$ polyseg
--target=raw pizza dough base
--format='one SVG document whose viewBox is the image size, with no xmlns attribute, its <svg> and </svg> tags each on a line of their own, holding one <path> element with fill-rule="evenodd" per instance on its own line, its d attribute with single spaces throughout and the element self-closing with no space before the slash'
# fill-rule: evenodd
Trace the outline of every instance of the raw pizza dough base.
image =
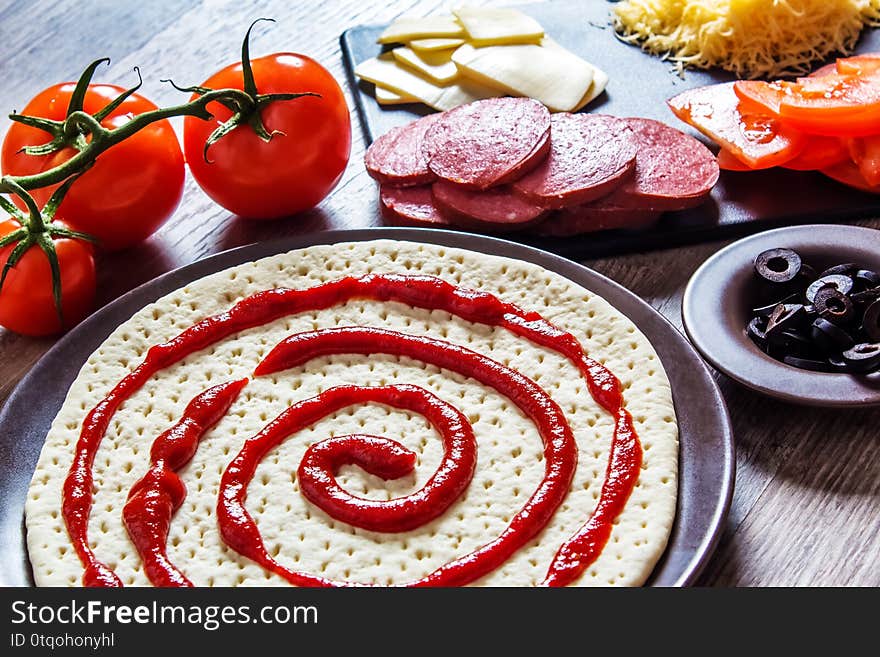
<svg viewBox="0 0 880 657">
<path fill-rule="evenodd" d="M 334 435 L 369 433 L 396 439 L 420 455 L 414 476 L 387 482 L 348 465 L 338 474 L 341 484 L 353 493 L 383 500 L 418 490 L 437 468 L 443 451 L 438 434 L 420 417 L 374 404 L 345 409 L 288 438 L 261 463 L 248 490 L 247 508 L 257 521 L 269 553 L 289 567 L 339 580 L 396 585 L 415 580 L 497 536 L 532 494 L 544 473 L 542 442 L 533 424 L 507 399 L 471 379 L 405 358 L 376 355 L 319 358 L 301 367 L 251 381 L 222 421 L 204 437 L 193 460 L 180 471 L 188 495 L 170 525 L 169 556 L 197 586 L 286 585 L 285 581 L 225 547 L 217 529 L 215 510 L 220 474 L 244 442 L 289 405 L 335 385 L 413 383 L 425 387 L 462 410 L 473 423 L 478 443 L 478 469 L 468 490 L 441 518 L 402 534 L 373 533 L 336 522 L 301 496 L 294 475 L 307 445 Z M 602 553 L 576 584 L 581 585 L 640 585 L 664 551 L 674 518 L 677 489 L 678 434 L 669 383 L 655 350 L 637 328 L 603 299 L 559 275 L 527 262 L 421 243 L 378 240 L 306 248 L 234 267 L 194 282 L 145 307 L 113 332 L 82 368 L 48 434 L 27 496 L 26 517 L 29 555 L 37 585 L 80 586 L 83 569 L 73 549 L 61 516 L 61 492 L 84 415 L 141 360 L 150 346 L 169 339 L 202 318 L 225 310 L 243 297 L 271 287 L 306 288 L 347 275 L 390 272 L 434 275 L 461 286 L 487 291 L 541 315 L 578 337 L 588 353 L 608 366 L 622 382 L 626 407 L 632 414 L 644 449 L 643 472 Z M 150 585 L 120 519 L 130 486 L 146 472 L 152 440 L 178 420 L 189 399 L 215 384 L 251 375 L 257 363 L 283 338 L 297 332 L 337 326 L 367 325 L 431 336 L 461 344 L 527 374 L 549 392 L 565 412 L 579 444 L 579 462 L 570 493 L 545 530 L 504 565 L 475 584 L 511 586 L 540 584 L 558 547 L 584 523 L 595 506 L 605 474 L 614 420 L 593 401 L 575 367 L 556 353 L 534 345 L 502 329 L 470 323 L 440 311 L 432 312 L 399 304 L 356 300 L 327 310 L 289 317 L 240 333 L 159 373 L 117 411 L 95 459 L 95 496 L 88 534 L 99 558 L 115 570 L 125 585 Z"/>
</svg>

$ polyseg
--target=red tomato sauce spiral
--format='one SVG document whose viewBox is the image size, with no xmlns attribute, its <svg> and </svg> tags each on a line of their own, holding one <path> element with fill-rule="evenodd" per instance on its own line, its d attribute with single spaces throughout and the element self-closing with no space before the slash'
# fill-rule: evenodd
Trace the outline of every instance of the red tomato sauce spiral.
<svg viewBox="0 0 880 657">
<path fill-rule="evenodd" d="M 575 582 L 600 553 L 639 476 L 642 452 L 631 418 L 624 406 L 619 381 L 607 368 L 587 356 L 577 339 L 534 312 L 527 312 L 492 295 L 455 286 L 433 277 L 374 273 L 361 277 L 347 277 L 303 290 L 273 289 L 247 297 L 225 312 L 200 321 L 171 340 L 151 348 L 143 362 L 119 382 L 85 418 L 64 488 L 62 513 L 74 547 L 85 568 L 83 583 L 90 586 L 122 586 L 120 578 L 96 556 L 88 540 L 88 521 L 93 501 L 93 461 L 110 421 L 120 405 L 156 373 L 236 333 L 288 316 L 331 307 L 356 298 L 397 302 L 425 309 L 445 311 L 469 321 L 502 327 L 527 340 L 560 353 L 579 369 L 593 398 L 616 419 L 610 457 L 597 508 L 583 526 L 558 549 L 543 584 L 557 587 Z M 381 503 L 350 495 L 335 480 L 334 469 L 352 462 L 379 476 L 400 477 L 412 470 L 415 455 L 397 442 L 384 438 L 357 434 L 321 441 L 308 449 L 298 470 L 301 490 L 310 501 L 335 518 L 376 531 L 408 531 L 440 516 L 466 489 L 474 473 L 476 450 L 472 426 L 458 411 L 418 386 L 340 386 L 291 406 L 246 443 L 222 475 L 217 516 L 223 538 L 232 548 L 297 585 L 329 586 L 347 584 L 288 569 L 271 558 L 245 505 L 248 483 L 264 455 L 291 434 L 344 407 L 362 403 L 381 403 L 424 415 L 443 437 L 445 455 L 437 471 L 420 491 Z M 415 586 L 468 584 L 497 568 L 545 527 L 567 494 L 577 463 L 577 447 L 569 424 L 559 406 L 531 379 L 471 350 L 443 341 L 374 328 L 352 327 L 307 332 L 291 336 L 277 345 L 256 369 L 256 377 L 280 371 L 324 355 L 383 353 L 414 358 L 470 377 L 510 398 L 536 425 L 544 443 L 545 476 L 532 496 L 499 537 L 410 584 Z M 181 430 L 189 434 L 185 460 L 161 458 L 162 449 L 154 444 L 150 471 L 131 493 L 125 523 L 134 530 L 152 582 L 167 585 L 186 585 L 189 580 L 166 559 L 165 547 L 171 515 L 182 501 L 182 481 L 167 487 L 153 484 L 154 507 L 136 509 L 138 496 L 151 489 L 143 480 L 174 481 L 170 475 L 192 457 L 201 435 L 220 419 L 198 420 L 200 405 L 195 398 L 178 424 L 156 440 L 161 445 Z"/>
</svg>

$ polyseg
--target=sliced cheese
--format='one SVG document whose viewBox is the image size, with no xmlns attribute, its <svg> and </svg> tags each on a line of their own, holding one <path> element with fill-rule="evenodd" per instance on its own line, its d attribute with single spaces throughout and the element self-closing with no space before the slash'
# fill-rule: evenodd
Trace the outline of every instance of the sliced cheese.
<svg viewBox="0 0 880 657">
<path fill-rule="evenodd" d="M 392 54 L 399 63 L 409 67 L 425 76 L 431 81 L 441 85 L 451 82 L 458 76 L 458 70 L 452 59 L 452 51 L 444 51 L 417 53 L 408 47 L 404 46 L 393 49 Z"/>
<path fill-rule="evenodd" d="M 480 46 L 537 42 L 544 36 L 544 31 L 541 25 L 530 17 L 515 9 L 502 8 L 463 7 L 453 12 L 460 23 L 464 28 L 471 43 L 476 46 Z"/>
<path fill-rule="evenodd" d="M 430 16 L 422 18 L 404 17 L 393 22 L 380 36 L 378 40 L 379 44 L 396 43 L 404 43 L 414 39 L 436 37 L 458 37 L 464 35 L 464 31 L 462 27 L 453 16 Z"/>
<path fill-rule="evenodd" d="M 592 84 L 595 70 L 592 65 L 556 44 L 545 45 L 521 45 L 493 46 L 478 48 L 465 44 L 455 51 L 452 58 L 464 77 L 485 83 L 499 86 L 514 95 L 530 97 L 542 102 L 552 111 L 574 111 L 588 94 Z"/>
<path fill-rule="evenodd" d="M 399 66 L 389 52 L 364 62 L 356 66 L 355 73 L 357 77 L 402 95 L 408 95 L 437 110 L 443 111 L 478 100 L 497 96 L 501 94 L 498 89 L 474 81 L 464 80 L 447 85 L 437 85 L 417 74 Z"/>
<path fill-rule="evenodd" d="M 592 83 L 588 91 L 578 104 L 572 111 L 577 111 L 586 106 L 601 95 L 604 91 L 609 81 L 609 76 L 602 70 L 593 66 L 594 73 Z"/>
<path fill-rule="evenodd" d="M 380 105 L 395 105 L 419 102 L 417 98 L 409 95 L 400 94 L 377 85 L 375 88 L 375 98 Z"/>
<path fill-rule="evenodd" d="M 464 44 L 464 39 L 458 38 L 427 38 L 423 39 L 414 39 L 407 44 L 416 52 L 430 52 L 454 49 Z"/>
</svg>

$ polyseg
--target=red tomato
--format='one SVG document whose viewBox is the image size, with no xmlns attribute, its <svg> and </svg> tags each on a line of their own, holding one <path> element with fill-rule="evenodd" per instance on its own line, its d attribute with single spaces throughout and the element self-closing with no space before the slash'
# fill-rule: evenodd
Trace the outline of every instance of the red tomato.
<svg viewBox="0 0 880 657">
<path fill-rule="evenodd" d="M 870 74 L 880 70 L 880 53 L 871 53 L 836 60 L 836 72 L 845 75 L 849 74 L 864 75 Z"/>
<path fill-rule="evenodd" d="M 722 147 L 717 156 L 717 161 L 720 168 L 727 171 L 753 171 L 759 169 L 754 169 L 743 162 L 729 151 L 723 148 Z"/>
<path fill-rule="evenodd" d="M 849 154 L 856 165 L 865 181 L 871 186 L 880 186 L 880 135 L 868 136 L 870 137 L 855 138 L 848 141 L 848 146 Z"/>
<path fill-rule="evenodd" d="M 751 168 L 767 168 L 784 163 L 798 154 L 805 144 L 805 138 L 802 133 L 788 128 L 763 107 L 742 101 L 734 91 L 734 83 L 724 83 L 688 90 L 669 100 L 668 105 L 676 116 L 705 134 Z"/>
<path fill-rule="evenodd" d="M 865 180 L 857 166 L 849 160 L 833 167 L 823 170 L 822 173 L 831 178 L 841 183 L 860 190 L 872 193 L 880 194 L 880 185 L 875 186 L 871 185 Z"/>
<path fill-rule="evenodd" d="M 865 136 L 876 133 L 880 124 L 880 70 L 863 75 L 851 74 L 829 74 L 816 77 L 800 78 L 790 94 L 779 103 L 779 115 L 785 124 L 808 134 L 841 137 Z"/>
<path fill-rule="evenodd" d="M 782 164 L 784 168 L 796 170 L 822 170 L 833 166 L 845 161 L 849 158 L 849 154 L 846 143 L 838 138 L 830 137 L 812 136 L 799 154 L 791 160 Z"/>
<path fill-rule="evenodd" d="M 57 333 L 76 324 L 90 313 L 93 308 L 96 288 L 95 266 L 90 245 L 79 240 L 55 239 L 54 243 L 59 261 L 61 275 L 62 307 L 65 323 L 64 328 L 60 324 L 53 295 L 51 271 L 48 259 L 38 245 L 30 248 L 9 272 L 0 293 L 0 324 L 14 332 L 30 336 L 43 336 Z M 19 223 L 11 219 L 0 223 L 0 238 L 20 228 Z M 0 249 L 0 262 L 5 264 L 14 247 L 11 245 Z"/>
<path fill-rule="evenodd" d="M 186 116 L 184 131 L 184 151 L 193 176 L 205 192 L 215 201 L 231 212 L 247 218 L 272 219 L 292 215 L 316 206 L 338 183 L 349 159 L 351 144 L 350 116 L 341 88 L 329 72 L 312 59 L 298 54 L 280 53 L 252 60 L 251 65 L 259 94 L 315 92 L 321 96 L 273 102 L 261 111 L 263 124 L 269 132 L 280 131 L 267 143 L 261 140 L 248 124 L 239 126 L 210 147 L 206 163 L 203 153 L 207 137 L 232 114 L 217 102 L 207 106 L 215 119 L 208 121 Z M 241 63 L 226 67 L 200 85 L 209 88 L 243 88 Z"/>
<path fill-rule="evenodd" d="M 112 251 L 132 246 L 150 236 L 172 215 L 182 196 L 185 174 L 183 157 L 178 140 L 169 122 L 164 120 L 152 124 L 99 156 L 93 167 L 74 183 L 57 212 L 73 229 L 87 233 L 97 238 L 101 247 Z M 69 159 L 75 152 L 71 147 L 46 156 L 32 156 L 18 151 L 25 146 L 47 143 L 51 137 L 45 131 L 13 122 L 4 140 L 2 150 L 2 169 L 4 173 L 17 176 L 38 173 L 54 167 Z M 64 120 L 75 83 L 65 83 L 46 89 L 31 100 L 21 113 L 57 120 Z M 108 128 L 114 128 L 128 121 L 133 115 L 157 109 L 153 103 L 134 93 L 101 124 Z M 94 114 L 124 91 L 120 86 L 91 84 L 84 98 L 84 111 Z M 54 190 L 56 186 L 31 191 L 37 202 L 42 206 Z"/>
</svg>

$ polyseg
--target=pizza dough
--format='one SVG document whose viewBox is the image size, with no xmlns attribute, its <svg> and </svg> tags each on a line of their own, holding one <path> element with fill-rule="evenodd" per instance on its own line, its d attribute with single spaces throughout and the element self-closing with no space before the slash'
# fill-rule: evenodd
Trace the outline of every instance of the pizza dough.
<svg viewBox="0 0 880 657">
<path fill-rule="evenodd" d="M 474 381 L 407 358 L 373 355 L 325 357 L 275 375 L 252 379 L 221 422 L 205 435 L 193 460 L 180 471 L 188 497 L 171 521 L 168 556 L 197 585 L 286 585 L 284 581 L 226 547 L 219 535 L 215 511 L 220 475 L 246 439 L 291 404 L 338 384 L 378 385 L 408 383 L 420 385 L 463 411 L 473 424 L 478 444 L 477 471 L 467 491 L 443 516 L 415 530 L 397 534 L 369 532 L 334 520 L 305 500 L 297 489 L 296 470 L 308 445 L 334 435 L 368 433 L 395 439 L 420 455 L 414 475 L 388 482 L 347 465 L 339 473 L 339 482 L 352 493 L 381 500 L 418 490 L 435 470 L 443 454 L 439 437 L 423 418 L 374 404 L 343 410 L 288 438 L 261 463 L 249 488 L 247 507 L 261 530 L 267 549 L 284 565 L 337 580 L 379 584 L 401 584 L 415 580 L 496 537 L 533 492 L 544 473 L 542 442 L 534 425 L 506 398 Z M 80 585 L 83 569 L 69 539 L 61 513 L 61 491 L 85 414 L 127 373 L 141 361 L 149 347 L 169 339 L 202 318 L 224 311 L 246 296 L 272 287 L 306 288 L 348 275 L 389 272 L 433 275 L 460 286 L 482 290 L 538 313 L 578 338 L 588 353 L 611 369 L 622 383 L 625 405 L 633 417 L 644 451 L 640 478 L 599 559 L 579 578 L 577 585 L 638 585 L 644 582 L 664 550 L 674 518 L 677 488 L 678 434 L 669 382 L 655 351 L 635 326 L 604 300 L 563 277 L 530 263 L 428 244 L 381 240 L 310 247 L 238 266 L 194 282 L 145 307 L 117 329 L 86 362 L 48 434 L 27 496 L 26 515 L 28 551 L 37 585 Z M 152 440 L 178 420 L 188 401 L 212 385 L 251 375 L 258 362 L 282 339 L 295 332 L 340 326 L 370 326 L 435 337 L 465 346 L 524 373 L 544 388 L 565 411 L 579 445 L 579 461 L 570 493 L 539 537 L 476 584 L 502 586 L 540 584 L 558 547 L 588 519 L 599 496 L 607 465 L 614 420 L 595 403 L 575 367 L 556 353 L 536 346 L 503 329 L 470 323 L 444 312 L 358 299 L 330 309 L 288 317 L 236 335 L 157 374 L 116 412 L 94 462 L 95 494 L 89 530 L 98 558 L 115 570 L 125 585 L 149 585 L 120 517 L 130 486 L 146 472 Z"/>
</svg>

